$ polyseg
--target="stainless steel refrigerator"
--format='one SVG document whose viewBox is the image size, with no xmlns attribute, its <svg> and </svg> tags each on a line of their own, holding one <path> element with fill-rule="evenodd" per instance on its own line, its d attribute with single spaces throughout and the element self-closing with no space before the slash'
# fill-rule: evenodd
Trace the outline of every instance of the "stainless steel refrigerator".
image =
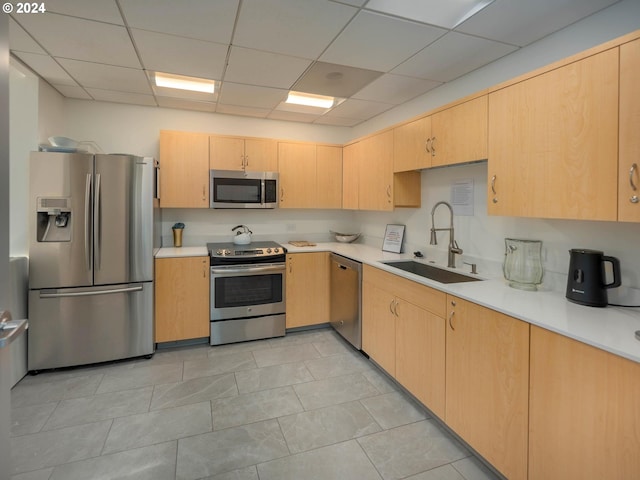
<svg viewBox="0 0 640 480">
<path fill-rule="evenodd" d="M 88 364 L 154 354 L 153 296 L 153 273 L 155 168 L 153 159 L 126 155 L 99 155 L 70 153 L 32 152 L 30 160 L 30 208 L 28 367 L 30 371 Z"/>
</svg>

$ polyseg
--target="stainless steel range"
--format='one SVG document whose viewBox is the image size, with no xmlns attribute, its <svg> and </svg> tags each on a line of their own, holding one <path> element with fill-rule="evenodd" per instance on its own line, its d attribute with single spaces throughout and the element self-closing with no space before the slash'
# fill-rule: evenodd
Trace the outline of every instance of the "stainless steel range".
<svg viewBox="0 0 640 480">
<path fill-rule="evenodd" d="M 209 251 L 211 269 L 210 284 L 210 317 L 211 321 L 210 344 L 216 345 L 281 336 L 285 336 L 285 259 L 286 249 L 275 242 L 255 242 L 248 245 L 238 245 L 231 243 L 208 243 L 207 247 Z"/>
</svg>

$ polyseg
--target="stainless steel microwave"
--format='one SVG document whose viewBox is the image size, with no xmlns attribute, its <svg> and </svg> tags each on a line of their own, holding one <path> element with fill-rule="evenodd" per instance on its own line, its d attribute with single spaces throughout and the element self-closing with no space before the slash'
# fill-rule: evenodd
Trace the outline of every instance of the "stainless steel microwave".
<svg viewBox="0 0 640 480">
<path fill-rule="evenodd" d="M 251 172 L 227 170 L 210 170 L 210 207 L 216 209 L 249 209 L 276 208 L 278 204 L 278 172 Z"/>
</svg>

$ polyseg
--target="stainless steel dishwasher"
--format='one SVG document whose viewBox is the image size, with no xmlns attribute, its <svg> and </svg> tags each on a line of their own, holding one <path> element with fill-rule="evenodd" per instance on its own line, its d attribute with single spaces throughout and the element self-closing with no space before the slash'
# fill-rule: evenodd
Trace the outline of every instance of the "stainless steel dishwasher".
<svg viewBox="0 0 640 480">
<path fill-rule="evenodd" d="M 361 285 L 362 267 L 361 263 L 333 253 L 329 256 L 331 261 L 330 272 L 330 323 L 337 332 L 359 350 L 361 349 Z"/>
</svg>

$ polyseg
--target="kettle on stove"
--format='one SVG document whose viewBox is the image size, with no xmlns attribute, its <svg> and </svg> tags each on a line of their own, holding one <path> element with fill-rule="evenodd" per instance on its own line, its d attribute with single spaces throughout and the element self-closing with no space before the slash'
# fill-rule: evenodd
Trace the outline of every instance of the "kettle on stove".
<svg viewBox="0 0 640 480">
<path fill-rule="evenodd" d="M 608 303 L 607 289 L 621 286 L 620 269 L 620 262 L 616 257 L 605 256 L 602 251 L 583 249 L 571 249 L 570 254 L 570 262 L 566 293 L 566 297 L 569 301 L 587 306 L 606 307 Z M 610 263 L 612 267 L 613 279 L 610 283 L 606 283 L 605 263 Z"/>
</svg>

